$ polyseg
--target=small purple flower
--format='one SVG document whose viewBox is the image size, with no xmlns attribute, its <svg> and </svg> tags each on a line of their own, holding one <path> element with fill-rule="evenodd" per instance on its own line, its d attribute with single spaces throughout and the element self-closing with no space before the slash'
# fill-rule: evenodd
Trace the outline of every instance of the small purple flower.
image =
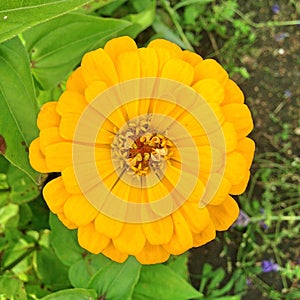
<svg viewBox="0 0 300 300">
<path fill-rule="evenodd" d="M 234 226 L 237 226 L 246 227 L 250 221 L 250 219 L 248 215 L 242 210 L 240 210 L 239 215 L 235 223 L 234 222 Z"/>
<path fill-rule="evenodd" d="M 276 4 L 272 6 L 272 11 L 274 14 L 278 14 L 280 11 L 279 5 L 277 4 Z"/>
<path fill-rule="evenodd" d="M 284 93 L 284 98 L 290 98 L 292 96 L 292 92 L 289 90 L 285 90 Z"/>
<path fill-rule="evenodd" d="M 285 38 L 289 37 L 289 33 L 285 32 L 281 32 L 277 34 L 274 36 L 275 41 L 280 42 L 284 41 L 285 39 Z"/>
<path fill-rule="evenodd" d="M 263 230 L 267 230 L 268 229 L 268 225 L 262 220 L 260 222 L 259 220 L 259 225 Z"/>
<path fill-rule="evenodd" d="M 275 261 L 271 260 L 263 260 L 261 263 L 262 272 L 265 273 L 267 273 L 273 271 L 277 272 L 279 269 L 279 265 L 273 262 Z"/>
</svg>

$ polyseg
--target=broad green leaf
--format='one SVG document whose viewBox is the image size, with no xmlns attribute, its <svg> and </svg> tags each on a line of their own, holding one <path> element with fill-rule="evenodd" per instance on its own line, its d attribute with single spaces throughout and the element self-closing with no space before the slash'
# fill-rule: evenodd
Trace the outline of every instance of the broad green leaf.
<svg viewBox="0 0 300 300">
<path fill-rule="evenodd" d="M 103 16 L 112 16 L 116 10 L 120 7 L 125 3 L 129 1 L 127 0 L 117 0 L 110 3 L 103 8 L 101 9 L 100 14 Z"/>
<path fill-rule="evenodd" d="M 65 265 L 69 266 L 76 262 L 82 258 L 82 255 L 86 252 L 78 245 L 77 238 L 77 230 L 70 230 L 65 227 L 54 214 L 50 213 L 50 226 L 52 230 L 50 238 L 50 242 L 55 251 L 55 252 L 58 257 Z"/>
<path fill-rule="evenodd" d="M 0 208 L 0 232 L 4 232 L 6 224 L 11 220 L 13 219 L 17 219 L 18 221 L 18 215 L 19 209 L 18 205 L 10 203 L 5 206 Z"/>
<path fill-rule="evenodd" d="M 7 180 L 10 187 L 10 198 L 12 202 L 19 204 L 25 203 L 34 199 L 40 194 L 40 192 L 37 186 L 26 174 L 16 167 L 12 165 L 10 165 L 10 166 L 7 173 Z"/>
<path fill-rule="evenodd" d="M 188 252 L 178 256 L 171 256 L 169 260 L 166 262 L 167 266 L 171 268 L 174 272 L 181 276 L 185 279 L 187 280 L 188 278 Z"/>
<path fill-rule="evenodd" d="M 179 46 L 184 49 L 187 47 L 179 37 L 178 35 L 173 32 L 175 31 L 171 29 L 169 24 L 166 24 L 162 17 L 160 15 L 156 15 L 154 21 L 152 25 L 152 27 L 157 34 L 156 36 L 152 36 L 152 39 L 157 38 L 163 38 L 171 41 L 175 43 Z"/>
<path fill-rule="evenodd" d="M 62 290 L 58 292 L 52 293 L 40 299 L 41 300 L 97 300 L 97 294 L 95 290 L 91 290 L 75 288 L 75 289 Z"/>
<path fill-rule="evenodd" d="M 157 264 L 159 265 L 155 265 L 143 266 L 140 275 L 140 279 L 136 285 L 132 299 L 137 300 L 153 299 L 176 300 L 181 300 L 200 297 L 203 295 L 196 291 L 189 283 L 167 266 Z"/>
<path fill-rule="evenodd" d="M 28 225 L 28 228 L 31 228 L 35 230 L 44 229 L 49 229 L 49 209 L 46 204 L 46 203 L 41 195 L 36 199 L 28 204 L 32 212 L 32 216 L 30 225 Z"/>
<path fill-rule="evenodd" d="M 89 282 L 92 276 L 93 276 L 102 269 L 108 264 L 111 264 L 111 260 L 100 254 L 98 255 L 94 255 L 88 254 L 81 260 L 72 265 L 69 270 L 69 278 L 72 285 L 72 286 L 80 288 L 87 288 L 89 284 Z"/>
<path fill-rule="evenodd" d="M 5 175 L 10 164 L 9 163 L 5 158 L 4 156 L 0 155 L 0 173 L 5 173 Z"/>
<path fill-rule="evenodd" d="M 81 60 L 84 53 L 95 48 L 103 46 L 108 39 L 115 37 L 124 29 L 133 23 L 119 19 L 108 19 L 85 15 L 72 13 L 55 19 L 43 24 L 41 24 L 25 32 L 23 35 L 30 57 L 32 69 L 35 78 L 40 85 L 42 89 L 51 89 L 66 77 Z"/>
<path fill-rule="evenodd" d="M 12 274 L 6 274 L 2 276 L 0 276 L 0 299 L 5 299 L 22 300 L 26 300 L 27 298 L 23 283 L 23 282 L 14 275 Z"/>
<path fill-rule="evenodd" d="M 70 11 L 90 2 L 91 0 L 22 0 L 12 0 L 6 1 L 2 0 L 4 1 L 0 1 L 0 18 L 1 22 L 0 29 L 0 42 L 10 38 L 39 23 L 43 22 Z"/>
<path fill-rule="evenodd" d="M 42 246 L 38 251 L 35 252 L 35 268 L 38 276 L 41 281 L 48 287 L 52 290 L 56 290 L 70 287 L 70 284 L 68 280 L 68 268 L 64 265 L 62 263 L 57 257 L 53 251 Z M 51 271 L 49 270 L 49 266 L 51 266 Z"/>
<path fill-rule="evenodd" d="M 124 29 L 121 33 L 121 35 L 128 35 L 134 38 L 141 32 L 147 28 L 151 26 L 154 20 L 156 12 L 156 0 L 152 0 L 146 8 L 136 14 L 131 14 L 123 18 L 131 22 L 133 24 L 129 27 Z"/>
<path fill-rule="evenodd" d="M 31 141 L 39 134 L 36 126 L 37 106 L 27 52 L 19 39 L 15 38 L 0 45 L 0 136 L 0 148 L 6 159 L 29 175 L 37 183 L 39 174 L 31 168 L 28 158 L 28 148 Z"/>
<path fill-rule="evenodd" d="M 81 7 L 76 11 L 78 12 L 88 14 L 89 14 L 99 9 L 112 3 L 118 1 L 116 0 L 95 0 Z"/>
<path fill-rule="evenodd" d="M 140 276 L 141 266 L 134 257 L 129 257 L 126 262 L 120 264 L 112 261 L 96 273 L 90 281 L 89 288 L 94 288 L 97 292 L 100 297 L 105 295 L 105 298 L 111 300 L 131 300 L 133 291 L 136 284 Z"/>
</svg>

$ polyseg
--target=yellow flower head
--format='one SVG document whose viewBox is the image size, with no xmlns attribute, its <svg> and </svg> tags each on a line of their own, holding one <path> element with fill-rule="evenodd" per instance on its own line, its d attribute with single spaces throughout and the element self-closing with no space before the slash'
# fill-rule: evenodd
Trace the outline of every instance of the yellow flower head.
<svg viewBox="0 0 300 300">
<path fill-rule="evenodd" d="M 78 228 L 78 241 L 82 247 L 95 254 L 101 253 L 118 262 L 124 262 L 130 254 L 143 264 L 161 263 L 167 260 L 171 254 L 178 255 L 193 247 L 200 246 L 214 239 L 216 230 L 226 230 L 237 219 L 238 207 L 231 195 L 242 194 L 248 183 L 255 142 L 246 137 L 253 128 L 252 118 L 240 89 L 228 76 L 227 72 L 213 59 L 202 59 L 198 54 L 181 50 L 177 45 L 165 40 L 154 40 L 145 48 L 138 48 L 130 37 L 120 37 L 107 42 L 105 47 L 85 54 L 80 67 L 75 70 L 67 81 L 66 90 L 57 102 L 48 102 L 41 109 L 37 122 L 40 132 L 39 137 L 32 142 L 30 148 L 30 161 L 33 168 L 42 173 L 61 172 L 61 176 L 47 183 L 42 193 L 51 211 L 56 214 L 63 224 L 70 229 Z"/>
</svg>

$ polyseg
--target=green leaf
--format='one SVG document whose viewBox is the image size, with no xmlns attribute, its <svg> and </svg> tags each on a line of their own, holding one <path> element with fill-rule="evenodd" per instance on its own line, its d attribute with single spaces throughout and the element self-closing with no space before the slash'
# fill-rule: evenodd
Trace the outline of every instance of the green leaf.
<svg viewBox="0 0 300 300">
<path fill-rule="evenodd" d="M 167 266 L 169 267 L 176 273 L 185 279 L 189 278 L 188 277 L 188 252 L 178 256 L 171 256 L 169 260 L 167 262 Z"/>
<path fill-rule="evenodd" d="M 175 43 L 179 46 L 184 49 L 186 48 L 186 46 L 176 33 L 171 29 L 169 24 L 165 24 L 165 20 L 162 19 L 160 15 L 156 15 L 153 23 L 152 26 L 154 30 L 157 34 L 154 38 L 152 35 L 152 39 L 157 38 L 163 38 L 171 41 Z"/>
<path fill-rule="evenodd" d="M 58 292 L 53 293 L 44 297 L 41 299 L 39 300 L 96 300 L 97 298 L 97 294 L 95 290 L 80 289 L 76 288 L 74 289 L 62 290 Z"/>
<path fill-rule="evenodd" d="M 10 166 L 7 173 L 7 180 L 9 184 L 11 189 L 10 194 L 10 198 L 12 202 L 19 204 L 25 203 L 34 199 L 40 194 L 40 192 L 37 186 L 26 174 L 16 167 L 12 165 L 10 165 Z"/>
<path fill-rule="evenodd" d="M 27 298 L 23 283 L 20 279 L 19 279 L 14 275 L 6 274 L 0 277 L 0 299 L 5 299 L 22 300 L 26 300 Z"/>
<path fill-rule="evenodd" d="M 37 24 L 63 14 L 79 7 L 92 1 L 90 0 L 19 0 L 11 0 L 7 1 L 0 1 L 0 15 L 1 25 L 0 42 L 10 38 Z"/>
<path fill-rule="evenodd" d="M 181 300 L 200 297 L 203 295 L 196 291 L 189 283 L 167 266 L 163 265 L 150 265 L 148 266 L 143 266 L 141 272 L 140 279 L 135 288 L 133 298 L 135 300 L 157 299 L 172 300 Z"/>
<path fill-rule="evenodd" d="M 0 45 L 0 117 L 1 121 L 0 126 L 0 148 L 6 159 L 29 175 L 37 184 L 39 174 L 31 168 L 28 158 L 28 148 L 31 141 L 39 134 L 36 126 L 37 104 L 35 97 L 34 89 L 30 70 L 28 57 L 25 49 L 19 39 L 15 38 Z"/>
<path fill-rule="evenodd" d="M 27 227 L 35 230 L 44 229 L 49 229 L 49 209 L 46 204 L 41 194 L 38 198 L 33 201 L 30 202 L 29 205 L 32 212 L 32 217 L 30 226 Z"/>
<path fill-rule="evenodd" d="M 130 27 L 123 30 L 122 35 L 128 35 L 134 38 L 141 32 L 150 26 L 151 26 L 154 20 L 156 12 L 156 1 L 154 0 L 152 1 L 151 1 L 147 7 L 140 12 L 136 14 L 131 14 L 125 17 L 125 19 L 130 21 L 132 24 Z"/>
<path fill-rule="evenodd" d="M 134 257 L 129 257 L 125 263 L 121 264 L 112 261 L 96 273 L 90 281 L 89 288 L 93 288 L 97 290 L 98 296 L 103 296 L 104 294 L 106 299 L 115 300 L 131 300 L 133 291 L 136 284 L 140 276 L 141 266 Z"/>
<path fill-rule="evenodd" d="M 51 89 L 66 77 L 72 70 L 75 66 L 79 64 L 84 53 L 91 50 L 104 45 L 106 41 L 118 35 L 124 28 L 129 27 L 132 23 L 123 20 L 113 19 L 108 19 L 73 13 L 55 19 L 43 24 L 41 24 L 25 32 L 23 35 L 30 57 L 33 74 L 40 85 L 42 89 Z"/>
<path fill-rule="evenodd" d="M 5 206 L 0 208 L 0 232 L 4 232 L 6 224 L 13 219 L 18 220 L 18 215 L 19 209 L 18 205 L 10 203 Z"/>
<path fill-rule="evenodd" d="M 95 1 L 95 0 L 81 7 L 76 11 L 78 12 L 88 14 L 89 14 L 95 11 L 104 6 L 106 6 L 118 0 L 99 0 Z"/>
<path fill-rule="evenodd" d="M 36 252 L 35 259 L 36 271 L 39 278 L 44 284 L 52 290 L 56 290 L 70 287 L 70 284 L 68 280 L 68 268 L 64 265 L 62 263 L 57 257 L 54 252 L 49 249 L 43 247 Z M 49 270 L 49 266 L 51 266 L 51 270 Z"/>
<path fill-rule="evenodd" d="M 50 226 L 52 230 L 50 238 L 50 242 L 55 251 L 55 252 L 58 257 L 65 265 L 69 266 L 76 262 L 82 258 L 82 255 L 86 252 L 78 245 L 77 238 L 77 230 L 70 230 L 65 227 L 54 214 L 50 213 Z"/>
<path fill-rule="evenodd" d="M 80 288 L 88 288 L 91 277 L 104 268 L 107 264 L 111 264 L 111 260 L 100 254 L 99 255 L 95 255 L 87 254 L 83 259 L 77 262 L 70 267 L 69 272 L 69 278 L 72 285 L 72 286 Z"/>
</svg>

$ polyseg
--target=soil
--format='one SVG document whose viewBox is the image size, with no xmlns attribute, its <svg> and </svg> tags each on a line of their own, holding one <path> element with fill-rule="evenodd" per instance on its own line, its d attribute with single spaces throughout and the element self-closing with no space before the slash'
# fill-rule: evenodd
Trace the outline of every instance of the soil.
<svg viewBox="0 0 300 300">
<path fill-rule="evenodd" d="M 239 77 L 234 78 L 242 89 L 246 97 L 246 102 L 250 108 L 254 119 L 255 128 L 250 137 L 256 141 L 256 155 L 268 152 L 275 152 L 285 150 L 286 158 L 294 157 L 300 153 L 299 137 L 300 133 L 300 80 L 300 62 L 299 58 L 300 48 L 300 26 L 280 26 L 257 29 L 257 39 L 250 52 L 241 58 L 242 66 L 246 67 L 251 77 L 246 80 Z M 205 261 L 216 268 L 221 267 L 227 270 L 229 262 L 234 267 L 236 263 L 236 256 L 242 233 L 232 227 L 229 232 L 230 239 L 234 241 L 229 247 L 230 251 L 225 257 L 220 257 L 225 242 L 225 233 L 219 233 L 217 239 L 197 249 L 192 249 L 189 266 L 191 274 L 199 274 Z M 296 10 L 300 8 L 300 3 L 296 9 L 296 2 L 280 0 L 276 2 L 265 0 L 263 1 L 240 1 L 240 7 L 244 13 L 253 13 L 255 22 L 282 21 L 299 19 Z M 260 275 L 260 279 L 279 292 L 282 288 L 278 274 L 272 272 Z M 287 239 L 284 248 L 286 252 L 286 257 L 294 260 L 299 259 L 299 244 Z M 242 300 L 249 300 L 253 299 L 260 300 L 269 298 L 260 292 L 258 288 L 250 285 Z M 275 139 L 283 130 L 286 125 L 288 132 L 288 139 Z M 199 288 L 199 279 L 192 276 L 191 281 L 195 287 Z M 277 3 L 280 10 L 275 14 L 271 7 Z M 259 167 L 255 162 L 252 167 L 253 174 Z M 257 196 L 261 195 L 261 190 L 256 190 Z M 227 280 L 231 277 L 229 273 Z"/>
</svg>

